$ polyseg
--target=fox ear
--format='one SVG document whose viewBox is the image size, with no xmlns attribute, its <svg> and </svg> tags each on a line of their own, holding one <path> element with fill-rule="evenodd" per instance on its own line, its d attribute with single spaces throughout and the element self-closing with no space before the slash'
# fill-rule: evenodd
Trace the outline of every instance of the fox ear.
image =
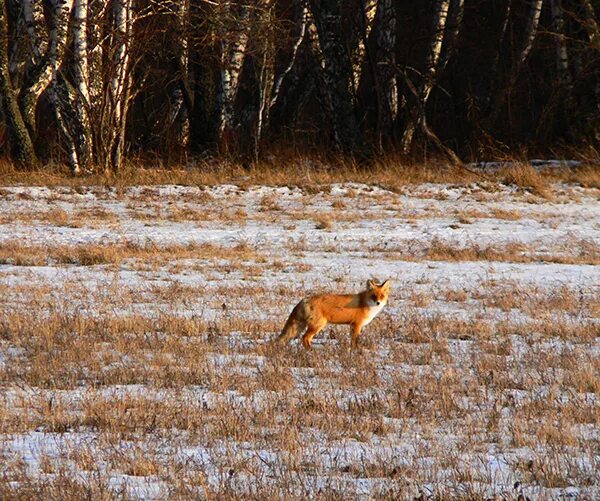
<svg viewBox="0 0 600 501">
<path fill-rule="evenodd" d="M 391 283 L 389 279 L 385 281 L 380 287 L 381 288 L 385 290 L 389 290 Z"/>
<path fill-rule="evenodd" d="M 371 279 L 367 281 L 367 288 L 368 290 L 372 290 L 377 287 L 377 284 L 375 280 Z"/>
</svg>

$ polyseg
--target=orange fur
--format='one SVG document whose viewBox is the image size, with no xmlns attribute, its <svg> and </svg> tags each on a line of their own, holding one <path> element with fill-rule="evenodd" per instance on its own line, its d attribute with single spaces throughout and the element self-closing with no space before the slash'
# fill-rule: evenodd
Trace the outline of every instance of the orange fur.
<svg viewBox="0 0 600 501">
<path fill-rule="evenodd" d="M 310 348 L 313 337 L 329 323 L 336 324 L 350 324 L 352 329 L 352 347 L 356 347 L 362 327 L 368 324 L 386 304 L 389 296 L 390 281 L 388 280 L 380 285 L 373 281 L 367 282 L 367 289 L 357 294 L 351 295 L 339 295 L 335 294 L 317 295 L 304 299 L 297 304 L 290 315 L 277 341 L 284 343 L 299 336 L 303 331 L 302 342 L 305 348 Z"/>
</svg>

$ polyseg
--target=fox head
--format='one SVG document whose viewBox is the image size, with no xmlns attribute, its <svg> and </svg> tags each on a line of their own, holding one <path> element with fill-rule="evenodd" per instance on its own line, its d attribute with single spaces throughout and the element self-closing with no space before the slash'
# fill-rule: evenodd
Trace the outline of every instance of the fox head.
<svg viewBox="0 0 600 501">
<path fill-rule="evenodd" d="M 387 280 L 380 285 L 378 285 L 376 281 L 370 279 L 367 283 L 367 288 L 368 298 L 369 302 L 376 306 L 385 305 L 387 302 L 389 296 L 390 286 L 391 285 L 390 280 Z"/>
</svg>

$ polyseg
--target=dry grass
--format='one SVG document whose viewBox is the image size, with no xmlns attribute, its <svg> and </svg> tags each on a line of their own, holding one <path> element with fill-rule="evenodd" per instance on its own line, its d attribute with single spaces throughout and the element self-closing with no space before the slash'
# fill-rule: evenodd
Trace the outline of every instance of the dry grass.
<svg viewBox="0 0 600 501">
<path fill-rule="evenodd" d="M 548 180 L 539 172 L 533 168 L 530 164 L 524 163 L 517 163 L 507 167 L 502 168 L 497 175 L 504 183 L 518 186 L 529 191 L 534 194 L 547 199 L 551 197 L 551 193 Z"/>
<path fill-rule="evenodd" d="M 119 475 L 162 482 L 189 495 L 209 499 L 215 496 L 303 497 L 296 489 L 322 475 L 329 479 L 322 488 L 325 500 L 341 492 L 346 500 L 360 497 L 354 480 L 372 479 L 382 483 L 374 492 L 393 494 L 393 499 L 409 499 L 444 472 L 455 472 L 434 490 L 435 495 L 455 497 L 457 492 L 503 493 L 513 484 L 496 484 L 478 465 L 479 453 L 490 445 L 509 452 L 514 447 L 529 447 L 534 455 L 514 456 L 514 469 L 527 494 L 532 484 L 553 488 L 592 485 L 599 480 L 594 469 L 563 469 L 577 458 L 593 459 L 594 442 L 585 442 L 585 426 L 600 426 L 595 402 L 584 395 L 600 395 L 597 375 L 600 366 L 589 350 L 600 332 L 586 314 L 598 296 L 577 300 L 577 290 L 519 289 L 516 283 L 487 283 L 473 290 L 443 290 L 408 297 L 420 310 L 392 307 L 403 315 L 402 322 L 386 313 L 369 327 L 359 353 L 337 347 L 348 344 L 346 329 L 333 329 L 312 353 L 293 347 L 279 351 L 267 344 L 280 323 L 248 320 L 252 302 L 271 305 L 278 319 L 296 290 L 281 288 L 284 299 L 273 304 L 271 287 L 245 289 L 222 285 L 208 293 L 175 283 L 132 295 L 118 288 L 105 294 L 69 283 L 62 291 L 21 288 L 20 295 L 35 309 L 0 308 L 0 346 L 11 346 L 0 368 L 0 378 L 9 394 L 0 400 L 0 432 L 9 437 L 37 430 L 66 442 L 56 451 L 41 451 L 39 469 L 52 477 L 41 484 L 13 459 L 1 468 L 0 489 L 3 497 L 93 496 L 103 491 L 108 498 L 133 491 L 109 478 Z M 137 301 L 170 305 L 172 311 L 210 295 L 227 294 L 231 309 L 240 304 L 247 309 L 212 321 L 166 312 L 154 318 L 126 313 Z M 499 296 L 528 298 L 510 305 L 527 315 L 534 303 L 538 319 L 525 324 L 500 321 L 488 313 L 504 304 L 488 302 Z M 463 304 L 466 297 L 478 299 L 470 319 L 458 320 L 431 313 L 437 298 L 452 298 Z M 81 316 L 70 315 L 70 296 L 100 312 L 123 311 L 117 315 Z M 413 451 L 400 460 L 397 438 L 408 441 L 417 434 L 429 445 L 412 444 Z M 95 471 L 79 485 L 67 473 L 74 463 L 79 471 Z M 210 459 L 200 462 L 182 459 L 182 450 L 199 450 Z M 564 312 L 580 320 L 559 321 L 553 315 L 564 300 Z M 365 447 L 362 458 L 339 451 L 354 444 Z M 74 440 L 78 434 L 96 437 L 80 445 Z M 454 437 L 439 436 L 444 429 L 452 429 Z M 540 392 L 549 385 L 551 393 L 540 399 Z M 243 301 L 251 291 L 254 302 Z M 275 483 L 269 471 L 279 472 Z"/>
<path fill-rule="evenodd" d="M 312 186 L 296 197 L 258 197 L 259 203 L 247 203 L 238 195 L 219 201 L 196 190 L 179 199 L 158 196 L 155 187 L 139 191 L 133 201 L 126 192 L 109 194 L 126 212 L 149 214 L 147 221 L 129 221 L 98 202 L 73 211 L 49 204 L 42 217 L 32 209 L 14 230 L 69 224 L 73 218 L 108 229 L 117 219 L 137 231 L 145 224 L 211 224 L 234 229 L 230 245 L 197 242 L 187 245 L 165 239 L 162 245 L 119 238 L 112 243 L 34 245 L 25 238 L 4 240 L 0 247 L 0 263 L 16 265 L 3 268 L 0 283 L 0 499 L 101 499 L 147 497 L 182 499 L 478 499 L 557 498 L 570 486 L 593 499 L 599 491 L 600 364 L 598 358 L 600 291 L 580 277 L 559 284 L 508 279 L 492 270 L 495 261 L 511 262 L 510 270 L 539 261 L 598 264 L 600 253 L 594 238 L 547 244 L 543 251 L 534 243 L 509 242 L 505 245 L 457 244 L 431 235 L 416 241 L 393 242 L 385 235 L 414 210 L 414 224 L 429 225 L 428 217 L 454 221 L 458 213 L 452 209 L 452 196 L 437 202 L 434 190 L 420 200 L 387 193 L 350 191 L 343 201 Z M 293 344 L 283 348 L 270 344 L 294 304 L 308 292 L 354 291 L 374 262 L 380 270 L 394 269 L 394 290 L 387 308 L 364 330 L 359 349 L 351 352 L 348 326 L 331 326 L 318 336 L 311 352 Z M 464 215 L 474 222 L 493 218 L 517 225 L 530 214 L 523 206 L 497 209 L 498 199 Z M 332 239 L 365 219 L 371 228 L 381 221 L 381 241 L 370 230 L 363 239 Z M 471 276 L 450 280 L 449 271 L 463 261 L 483 262 Z M 223 226 L 219 210 L 240 211 L 240 221 Z M 286 224 L 308 227 L 302 238 L 288 239 Z M 249 220 L 260 231 L 256 241 L 240 231 Z M 331 226 L 323 232 L 315 228 L 321 217 Z M 275 240 L 259 240 L 275 227 Z M 52 265 L 52 274 L 34 267 Z M 325 264 L 312 256 L 332 256 Z M 30 199 L 9 202 L 34 204 Z"/>
<path fill-rule="evenodd" d="M 525 263 L 543 262 L 548 263 L 600 265 L 600 245 L 588 240 L 570 241 L 569 245 L 577 249 L 574 253 L 561 248 L 540 252 L 538 243 L 509 242 L 501 244 L 479 244 L 475 243 L 459 244 L 450 242 L 434 237 L 425 247 L 419 241 L 404 243 L 400 246 L 385 246 L 377 245 L 368 247 L 370 252 L 381 252 L 384 258 L 388 260 L 420 261 L 427 260 L 446 262 L 474 262 L 479 261 Z"/>
<path fill-rule="evenodd" d="M 24 244 L 14 240 L 0 243 L 0 264 L 11 264 L 17 266 L 74 265 L 85 266 L 108 265 L 117 265 L 126 260 L 139 260 L 146 264 L 164 264 L 174 260 L 193 259 L 200 260 L 213 259 L 216 255 L 225 260 L 234 261 L 238 263 L 244 260 L 256 258 L 256 253 L 247 243 L 242 241 L 231 247 L 226 247 L 209 243 L 197 244 L 157 246 L 153 244 L 146 244 L 142 245 L 131 242 L 106 244 L 54 245 L 36 245 Z"/>
<path fill-rule="evenodd" d="M 122 187 L 137 185 L 153 185 L 172 184 L 196 186 L 227 184 L 231 183 L 245 187 L 252 185 L 286 186 L 297 185 L 310 192 L 315 186 L 346 182 L 377 184 L 392 190 L 400 190 L 404 185 L 427 183 L 452 183 L 461 185 L 484 181 L 501 182 L 513 184 L 545 198 L 550 196 L 549 183 L 561 180 L 592 188 L 600 188 L 600 172 L 597 159 L 586 159 L 581 167 L 574 169 L 563 169 L 538 172 L 526 162 L 513 160 L 512 165 L 497 172 L 481 174 L 469 169 L 449 165 L 444 160 L 432 159 L 425 163 L 416 163 L 394 155 L 379 157 L 368 165 L 361 165 L 343 158 L 307 157 L 286 154 L 279 158 L 274 158 L 267 162 L 244 164 L 228 161 L 198 161 L 194 167 L 147 168 L 154 163 L 136 159 L 128 162 L 117 176 L 93 175 L 74 179 L 66 166 L 47 166 L 43 170 L 25 171 L 19 170 L 7 161 L 0 162 L 0 178 L 4 186 L 19 184 L 51 186 L 70 186 L 77 188 L 94 185 Z"/>
</svg>

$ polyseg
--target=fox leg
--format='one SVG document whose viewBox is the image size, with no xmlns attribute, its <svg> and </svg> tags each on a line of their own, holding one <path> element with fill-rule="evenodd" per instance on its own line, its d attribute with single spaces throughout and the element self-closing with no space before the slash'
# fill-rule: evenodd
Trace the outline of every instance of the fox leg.
<svg viewBox="0 0 600 501">
<path fill-rule="evenodd" d="M 308 349 L 311 348 L 312 339 L 313 339 L 315 335 L 319 332 L 327 325 L 327 321 L 323 321 L 317 324 L 309 324 L 308 329 L 302 338 L 302 343 L 304 347 Z"/>
<path fill-rule="evenodd" d="M 352 328 L 352 339 L 351 344 L 352 348 L 357 348 L 358 346 L 358 339 L 361 332 L 362 326 L 363 325 L 357 324 L 351 324 Z"/>
</svg>

